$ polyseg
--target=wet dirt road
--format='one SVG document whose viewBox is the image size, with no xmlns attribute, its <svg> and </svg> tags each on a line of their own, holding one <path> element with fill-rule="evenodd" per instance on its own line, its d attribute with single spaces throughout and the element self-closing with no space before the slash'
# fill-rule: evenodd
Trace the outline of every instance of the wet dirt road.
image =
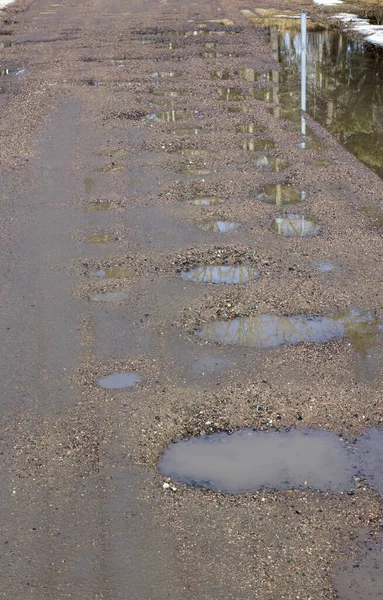
<svg viewBox="0 0 383 600">
<path fill-rule="evenodd" d="M 354 448 L 367 428 L 382 426 L 382 240 L 379 221 L 382 180 L 350 154 L 318 124 L 308 118 L 312 144 L 303 150 L 296 110 L 287 117 L 262 94 L 266 83 L 283 99 L 276 35 L 254 25 L 242 0 L 195 1 L 36 1 L 11 4 L 0 17 L 0 64 L 11 72 L 0 78 L 1 146 L 0 204 L 2 211 L 0 307 L 3 348 L 1 355 L 1 598 L 62 600 L 195 598 L 206 599 L 379 598 L 381 575 L 382 474 L 376 466 L 373 479 L 364 478 L 355 459 L 346 465 L 352 476 L 340 486 L 319 492 L 297 466 L 298 483 L 290 481 L 282 464 L 281 486 L 242 493 L 212 491 L 206 478 L 191 487 L 167 480 L 156 465 L 171 441 L 244 428 L 270 430 L 290 428 L 323 429 L 340 436 Z M 113 390 L 104 376 L 134 372 L 133 386 Z M 218 345 L 214 340 L 217 328 L 225 338 L 232 324 L 248 318 L 251 325 Z M 290 315 L 310 317 L 325 314 L 325 319 L 291 329 Z M 280 450 L 262 456 L 264 480 Z M 309 3 L 274 3 L 279 10 L 308 8 Z M 290 454 L 297 457 L 304 447 L 295 446 Z"/>
</svg>

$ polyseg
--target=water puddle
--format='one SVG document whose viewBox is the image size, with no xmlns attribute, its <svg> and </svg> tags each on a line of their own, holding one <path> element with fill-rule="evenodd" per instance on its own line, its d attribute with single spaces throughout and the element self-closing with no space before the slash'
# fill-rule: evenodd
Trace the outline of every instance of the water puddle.
<svg viewBox="0 0 383 600">
<path fill-rule="evenodd" d="M 211 174 L 212 172 L 211 170 L 202 168 L 184 168 L 179 171 L 180 173 L 184 175 L 195 176 L 206 176 Z"/>
<path fill-rule="evenodd" d="M 146 116 L 146 118 L 152 121 L 159 122 L 179 122 L 187 120 L 192 118 L 196 116 L 197 111 L 185 109 L 178 109 L 176 110 L 171 110 L 166 112 L 156 113 L 152 113 Z"/>
<path fill-rule="evenodd" d="M 302 49 L 302 38 L 298 22 L 290 25 L 286 24 L 272 26 L 270 33 L 274 56 L 280 62 L 282 69 L 273 80 L 276 85 L 276 95 L 283 91 L 278 100 L 282 109 L 300 109 L 300 91 L 302 87 L 306 112 L 329 131 L 344 147 L 383 178 L 383 62 L 381 54 L 370 45 L 337 30 L 312 30 L 312 25 L 308 26 L 306 42 L 306 54 Z M 301 63 L 304 58 L 308 75 L 302 78 Z"/>
<path fill-rule="evenodd" d="M 256 159 L 255 164 L 258 171 L 262 172 L 266 171 L 267 172 L 280 172 L 284 169 L 288 167 L 288 163 L 283 159 L 276 157 L 263 156 Z"/>
<path fill-rule="evenodd" d="M 247 123 L 245 124 L 237 124 L 236 127 L 236 132 L 239 133 L 245 133 L 250 134 L 261 133 L 265 130 L 263 126 L 256 123 Z"/>
<path fill-rule="evenodd" d="M 383 226 L 383 213 L 379 208 L 371 206 L 362 206 L 360 209 L 363 213 L 372 219 L 377 227 L 382 228 Z"/>
<path fill-rule="evenodd" d="M 256 198 L 256 199 L 269 204 L 274 204 L 278 206 L 297 204 L 303 201 L 307 198 L 307 193 L 304 191 L 300 191 L 290 185 L 284 184 L 267 184 L 260 189 L 259 191 L 251 192 L 251 196 Z"/>
<path fill-rule="evenodd" d="M 106 242 L 116 241 L 118 238 L 116 236 L 108 234 L 93 234 L 91 235 L 90 235 L 85 238 L 85 242 L 90 243 L 108 243 Z"/>
<path fill-rule="evenodd" d="M 209 52 L 204 52 L 200 54 L 201 58 L 206 59 L 213 59 L 220 58 L 224 55 L 221 53 L 219 53 L 215 51 L 211 51 Z"/>
<path fill-rule="evenodd" d="M 227 107 L 228 112 L 233 113 L 248 113 L 252 112 L 252 111 L 251 107 L 243 105 L 232 105 Z"/>
<path fill-rule="evenodd" d="M 105 150 L 98 152 L 98 156 L 105 157 L 122 158 L 126 156 L 127 155 L 127 151 L 122 148 L 116 147 L 112 147 Z"/>
<path fill-rule="evenodd" d="M 346 443 L 335 434 L 327 431 L 303 429 L 294 429 L 278 431 L 259 431 L 244 429 L 230 434 L 224 432 L 187 440 L 183 440 L 170 444 L 158 462 L 158 468 L 161 474 L 170 478 L 175 483 L 183 483 L 193 486 L 201 486 L 208 489 L 230 493 L 243 493 L 266 489 L 276 490 L 287 489 L 310 489 L 336 492 L 347 491 L 354 488 L 353 476 L 354 472 L 350 458 L 350 451 Z"/>
<path fill-rule="evenodd" d="M 237 345 L 259 348 L 275 348 L 287 345 L 295 345 L 299 343 L 325 343 L 337 339 L 348 339 L 356 352 L 363 353 L 380 343 L 383 327 L 373 315 L 354 310 L 349 310 L 339 314 L 327 316 L 310 316 L 300 315 L 294 316 L 262 315 L 250 317 L 238 317 L 230 321 L 218 320 L 203 324 L 196 334 L 205 340 L 222 344 Z"/>
<path fill-rule="evenodd" d="M 361 552 L 349 567 L 339 569 L 335 579 L 336 597 L 340 600 L 383 600 L 383 546 L 381 541 L 377 546 L 371 541 L 368 548 Z"/>
<path fill-rule="evenodd" d="M 135 373 L 116 373 L 97 379 L 97 384 L 101 387 L 105 389 L 123 389 L 127 388 L 132 387 L 138 384 L 142 381 L 140 377 Z"/>
<path fill-rule="evenodd" d="M 359 459 L 358 461 L 361 466 L 360 469 L 362 477 L 373 489 L 376 489 L 383 497 L 383 431 L 375 428 L 371 428 L 362 436 L 357 441 L 356 448 L 356 452 Z"/>
<path fill-rule="evenodd" d="M 122 267 L 105 267 L 89 273 L 90 277 L 100 277 L 110 279 L 125 278 L 129 278 L 135 276 L 135 273 L 133 269 Z"/>
<path fill-rule="evenodd" d="M 333 163 L 331 160 L 323 158 L 320 158 L 312 160 L 310 164 L 314 166 L 321 167 L 328 167 L 334 164 Z"/>
<path fill-rule="evenodd" d="M 111 303 L 118 303 L 123 302 L 128 299 L 128 294 L 124 292 L 104 292 L 106 293 L 95 294 L 91 296 L 90 300 L 94 302 Z"/>
<path fill-rule="evenodd" d="M 226 80 L 230 79 L 230 71 L 225 69 L 221 70 L 212 70 L 210 74 L 212 79 Z"/>
<path fill-rule="evenodd" d="M 256 279 L 259 277 L 259 271 L 252 267 L 246 266 L 238 266 L 240 267 L 226 265 L 220 266 L 214 266 L 208 265 L 199 267 L 186 271 L 181 272 L 182 279 L 198 283 L 225 284 L 243 284 Z"/>
<path fill-rule="evenodd" d="M 211 222 L 204 223 L 199 226 L 203 231 L 218 233 L 224 233 L 233 231 L 239 229 L 243 225 L 240 223 L 225 221 L 213 221 Z"/>
<path fill-rule="evenodd" d="M 310 263 L 312 267 L 316 270 L 321 271 L 319 272 L 329 273 L 340 268 L 338 264 L 327 261 L 314 261 Z"/>
<path fill-rule="evenodd" d="M 323 231 L 323 227 L 314 220 L 303 215 L 291 214 L 286 217 L 276 217 L 271 224 L 271 228 L 280 235 L 288 237 L 304 237 L 318 235 Z"/>
<path fill-rule="evenodd" d="M 224 200 L 217 197 L 211 196 L 206 196 L 202 197 L 197 197 L 192 200 L 191 199 L 191 204 L 198 206 L 210 206 L 222 204 L 224 203 Z"/>
<path fill-rule="evenodd" d="M 237 71 L 236 74 L 239 78 L 249 82 L 268 82 L 272 80 L 272 70 L 267 73 L 258 72 L 253 69 L 249 68 L 245 68 Z"/>
<path fill-rule="evenodd" d="M 1 41 L 0 44 L 0 49 L 4 49 L 12 47 L 13 43 L 14 42 L 8 41 Z"/>
<path fill-rule="evenodd" d="M 246 97 L 242 91 L 241 89 L 234 87 L 223 87 L 219 89 L 219 95 L 220 99 L 227 101 L 241 101 L 246 99 Z"/>
<path fill-rule="evenodd" d="M 192 149 L 181 149 L 175 152 L 178 154 L 191 158 L 195 158 L 200 157 L 204 158 L 209 154 L 208 151 L 204 150 Z"/>
<path fill-rule="evenodd" d="M 175 129 L 173 133 L 178 136 L 197 135 L 200 133 L 200 129 L 195 127 L 186 127 L 184 128 L 179 128 Z"/>
<path fill-rule="evenodd" d="M 244 141 L 242 146 L 244 151 L 250 151 L 254 152 L 275 150 L 276 144 L 274 141 L 265 139 L 249 139 Z"/>
<path fill-rule="evenodd" d="M 84 183 L 85 191 L 87 194 L 91 193 L 94 187 L 95 183 L 95 182 L 94 178 L 86 177 L 88 178 L 84 178 L 83 183 Z"/>
<path fill-rule="evenodd" d="M 177 71 L 174 71 L 170 72 L 155 72 L 150 75 L 154 78 L 168 78 L 181 77 L 187 75 L 187 73 L 185 72 Z"/>
<path fill-rule="evenodd" d="M 23 74 L 27 72 L 25 68 L 7 68 L 1 65 L 0 66 L 0 77 L 4 77 L 9 75 L 13 75 L 18 76 Z"/>
</svg>

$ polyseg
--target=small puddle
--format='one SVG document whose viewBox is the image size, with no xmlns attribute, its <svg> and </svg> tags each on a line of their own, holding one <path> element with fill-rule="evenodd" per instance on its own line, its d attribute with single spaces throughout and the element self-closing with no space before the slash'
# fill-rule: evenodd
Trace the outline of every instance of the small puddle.
<svg viewBox="0 0 383 600">
<path fill-rule="evenodd" d="M 126 165 L 121 165 L 115 164 L 111 163 L 113 164 L 97 167 L 93 169 L 94 172 L 105 173 L 110 173 L 123 172 L 127 170 L 127 169 Z"/>
<path fill-rule="evenodd" d="M 90 243 L 105 243 L 113 241 L 116 241 L 118 238 L 116 236 L 108 234 L 91 234 L 85 238 L 85 242 Z"/>
<path fill-rule="evenodd" d="M 307 193 L 304 191 L 300 191 L 290 185 L 284 184 L 267 184 L 258 191 L 253 191 L 249 194 L 259 200 L 268 204 L 274 204 L 278 206 L 297 204 L 303 201 L 307 198 Z"/>
<path fill-rule="evenodd" d="M 328 261 L 314 261 L 310 263 L 313 268 L 318 271 L 328 273 L 334 270 L 340 269 L 338 268 L 340 267 L 336 264 Z"/>
<path fill-rule="evenodd" d="M 274 490 L 293 489 L 310 489 L 336 492 L 347 491 L 354 488 L 352 463 L 349 448 L 346 443 L 335 434 L 327 431 L 304 429 L 294 429 L 278 431 L 259 431 L 244 429 L 230 434 L 224 432 L 177 442 L 170 444 L 158 462 L 158 469 L 162 475 L 170 478 L 175 483 L 182 483 L 228 493 L 243 493 L 266 489 Z"/>
<path fill-rule="evenodd" d="M 383 495 L 383 431 L 376 428 L 371 428 L 362 436 L 357 440 L 356 447 L 356 452 L 358 457 L 362 476 L 372 488 L 377 490 L 382 497 Z"/>
<path fill-rule="evenodd" d="M 256 158 L 255 165 L 258 171 L 262 172 L 266 171 L 267 172 L 280 172 L 284 169 L 288 167 L 288 163 L 283 159 L 277 157 L 261 156 L 263 157 Z"/>
<path fill-rule="evenodd" d="M 242 105 L 230 105 L 232 106 L 228 106 L 227 110 L 231 113 L 248 113 L 252 112 L 252 111 L 251 107 Z"/>
<path fill-rule="evenodd" d="M 206 266 L 198 267 L 190 270 L 181 272 L 182 279 L 198 283 L 225 284 L 243 284 L 256 279 L 259 277 L 259 271 L 254 268 L 246 266 L 229 266 L 225 265 L 221 266 L 214 266 L 208 265 Z"/>
<path fill-rule="evenodd" d="M 270 70 L 268 73 L 258 72 L 253 69 L 249 68 L 244 68 L 246 69 L 241 69 L 236 72 L 237 76 L 242 79 L 249 82 L 256 82 L 260 81 L 264 82 L 268 82 L 272 80 L 272 73 Z"/>
<path fill-rule="evenodd" d="M 91 193 L 94 187 L 95 183 L 95 182 L 94 178 L 87 177 L 86 179 L 85 177 L 83 181 L 85 189 L 85 193 Z"/>
<path fill-rule="evenodd" d="M 191 158 L 201 157 L 205 158 L 209 153 L 205 150 L 191 149 L 181 149 L 177 151 L 174 153 Z"/>
<path fill-rule="evenodd" d="M 178 71 L 174 71 L 170 72 L 155 72 L 150 75 L 154 78 L 168 78 L 181 77 L 187 75 L 187 73 L 186 72 Z"/>
<path fill-rule="evenodd" d="M 212 171 L 208 169 L 198 168 L 184 168 L 179 171 L 180 173 L 184 175 L 195 176 L 206 176 L 212 173 Z"/>
<path fill-rule="evenodd" d="M 200 133 L 200 129 L 199 128 L 191 127 L 187 127 L 183 128 L 179 128 L 175 129 L 173 133 L 176 135 L 180 136 L 191 135 L 197 135 Z"/>
<path fill-rule="evenodd" d="M 9 41 L 4 41 L 0 42 L 0 49 L 4 49 L 9 48 L 13 45 L 13 42 Z"/>
<path fill-rule="evenodd" d="M 271 227 L 277 234 L 289 237 L 304 237 L 318 235 L 323 231 L 323 227 L 313 219 L 303 215 L 291 214 L 286 217 L 276 217 L 271 223 Z"/>
<path fill-rule="evenodd" d="M 364 214 L 372 219 L 377 227 L 382 228 L 383 226 L 383 213 L 379 208 L 371 206 L 362 206 L 360 209 Z"/>
<path fill-rule="evenodd" d="M 14 75 L 18 76 L 23 74 L 27 72 L 25 68 L 7 68 L 0 65 L 0 77 L 4 77 L 10 75 Z"/>
<path fill-rule="evenodd" d="M 260 133 L 264 131 L 264 127 L 263 126 L 256 123 L 248 123 L 244 124 L 240 124 L 236 125 L 236 132 L 239 133 L 244 133 L 251 134 Z"/>
<path fill-rule="evenodd" d="M 155 91 L 151 92 L 153 96 L 169 98 L 188 97 L 192 96 L 192 92 L 182 91 L 174 91 L 170 90 L 172 91 Z"/>
<path fill-rule="evenodd" d="M 213 197 L 206 196 L 204 197 L 197 197 L 192 200 L 191 199 L 191 204 L 198 206 L 210 206 L 222 204 L 224 203 L 224 200 L 217 197 L 211 196 Z"/>
<path fill-rule="evenodd" d="M 132 387 L 138 384 L 142 381 L 140 377 L 135 373 L 116 373 L 97 379 L 97 384 L 101 387 L 105 389 L 123 389 L 127 388 Z"/>
<path fill-rule="evenodd" d="M 222 53 L 219 53 L 215 51 L 210 51 L 212 52 L 204 52 L 200 54 L 201 58 L 206 59 L 214 59 L 219 58 L 223 56 Z"/>
<path fill-rule="evenodd" d="M 133 269 L 122 267 L 105 267 L 89 273 L 90 277 L 100 277 L 110 279 L 125 278 L 129 278 L 135 276 L 135 272 Z"/>
<path fill-rule="evenodd" d="M 187 120 L 192 118 L 196 116 L 197 112 L 193 110 L 183 109 L 173 110 L 164 112 L 156 113 L 152 113 L 146 116 L 146 118 L 152 121 L 159 122 L 178 122 Z"/>
<path fill-rule="evenodd" d="M 210 74 L 212 79 L 226 80 L 230 79 L 230 71 L 225 69 L 221 70 L 212 70 Z"/>
<path fill-rule="evenodd" d="M 244 141 L 242 146 L 244 151 L 250 151 L 254 152 L 275 150 L 276 144 L 274 141 L 266 139 L 250 139 Z"/>
<path fill-rule="evenodd" d="M 220 99 L 227 101 L 242 101 L 246 99 L 246 97 L 240 88 L 232 87 L 223 87 L 219 89 L 219 95 Z"/>
<path fill-rule="evenodd" d="M 339 314 L 327 316 L 310 316 L 300 315 L 294 316 L 262 315 L 250 317 L 238 317 L 229 321 L 218 320 L 203 324 L 195 334 L 205 340 L 222 344 L 237 345 L 259 348 L 275 348 L 287 345 L 295 345 L 299 343 L 325 343 L 337 339 L 347 338 L 357 352 L 362 353 L 379 343 L 383 329 L 381 325 L 373 315 L 360 312 L 356 310 L 349 310 Z"/>
<path fill-rule="evenodd" d="M 117 302 L 115 303 L 123 302 L 128 299 L 128 294 L 124 292 L 104 292 L 106 293 L 95 294 L 90 297 L 90 300 L 94 302 L 110 303 Z"/>
<path fill-rule="evenodd" d="M 335 581 L 336 598 L 340 600 L 383 600 L 383 545 L 381 540 L 376 546 L 372 540 L 365 549 L 358 554 L 356 558 L 350 566 L 346 568 L 339 568 Z"/>
<path fill-rule="evenodd" d="M 198 226 L 204 231 L 217 233 L 221 233 L 230 232 L 239 229 L 243 225 L 240 223 L 225 221 L 214 221 L 210 222 L 204 223 Z"/>
</svg>

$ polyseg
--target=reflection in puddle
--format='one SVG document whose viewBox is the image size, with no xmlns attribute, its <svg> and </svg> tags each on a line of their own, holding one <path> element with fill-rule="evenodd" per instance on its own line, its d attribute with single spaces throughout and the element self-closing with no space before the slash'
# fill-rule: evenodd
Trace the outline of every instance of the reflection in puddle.
<svg viewBox="0 0 383 600">
<path fill-rule="evenodd" d="M 110 173 L 123 172 L 127 170 L 127 167 L 124 165 L 120 165 L 112 163 L 111 165 L 106 165 L 94 168 L 93 171 L 103 173 Z"/>
<path fill-rule="evenodd" d="M 363 479 L 365 479 L 370 486 L 375 489 L 383 496 L 383 431 L 375 428 L 371 428 L 366 433 L 358 439 L 356 452 L 359 458 L 359 462 L 361 466 L 361 472 Z"/>
<path fill-rule="evenodd" d="M 307 31 L 307 113 L 333 134 L 344 147 L 377 173 L 383 177 L 383 120 L 382 116 L 383 96 L 383 62 L 378 52 L 371 51 L 371 46 L 338 31 L 333 30 Z M 281 72 L 276 74 L 275 82 L 278 86 L 277 93 L 281 90 L 298 91 L 300 76 L 300 65 L 302 54 L 301 34 L 294 27 L 279 33 L 277 28 L 271 29 L 271 39 L 275 56 L 283 67 Z M 293 95 L 287 94 L 279 97 L 279 104 L 285 109 L 299 107 L 300 101 Z"/>
<path fill-rule="evenodd" d="M 230 493 L 239 493 L 252 492 L 262 489 L 311 489 L 337 492 L 350 490 L 354 487 L 353 476 L 354 472 L 348 446 L 334 433 L 318 430 L 257 431 L 249 429 L 237 431 L 230 435 L 224 432 L 207 436 L 183 440 L 170 444 L 158 462 L 158 468 L 161 474 L 170 478 L 173 482 L 201 486 L 205 488 Z"/>
<path fill-rule="evenodd" d="M 223 265 L 224 266 L 212 266 L 208 265 L 192 269 L 188 271 L 181 272 L 181 278 L 187 280 L 199 283 L 226 284 L 244 284 L 259 277 L 259 271 L 251 267 L 245 266 L 239 266 L 239 267 Z"/>
<path fill-rule="evenodd" d="M 24 68 L 19 69 L 15 68 L 7 68 L 0 65 L 0 77 L 4 77 L 10 75 L 14 75 L 18 76 L 23 74 L 26 73 L 26 69 Z"/>
<path fill-rule="evenodd" d="M 215 51 L 210 51 L 212 52 L 204 52 L 200 54 L 201 58 L 208 59 L 212 59 L 219 58 L 223 56 L 222 54 Z"/>
<path fill-rule="evenodd" d="M 154 91 L 153 90 L 152 95 L 160 97 L 170 98 L 187 97 L 192 95 L 192 93 L 191 92 L 183 91 Z"/>
<path fill-rule="evenodd" d="M 279 172 L 288 167 L 287 162 L 283 159 L 276 157 L 263 156 L 256 159 L 255 164 L 258 171 Z"/>
<path fill-rule="evenodd" d="M 242 79 L 249 82 L 256 82 L 260 81 L 267 82 L 272 80 L 272 72 L 264 73 L 258 72 L 253 69 L 248 68 L 238 70 L 237 75 Z"/>
<path fill-rule="evenodd" d="M 371 218 L 374 222 L 375 225 L 380 228 L 383 227 L 383 213 L 379 208 L 371 206 L 362 206 L 360 210 L 366 215 Z"/>
<path fill-rule="evenodd" d="M 315 261 L 310 263 L 313 268 L 319 271 L 327 273 L 337 269 L 340 267 L 336 264 L 328 261 Z"/>
<path fill-rule="evenodd" d="M 220 232 L 218 233 L 234 231 L 238 229 L 242 226 L 241 223 L 232 222 L 226 221 L 215 221 L 213 222 L 204 223 L 199 226 L 202 230 L 210 232 Z"/>
<path fill-rule="evenodd" d="M 99 152 L 97 156 L 110 157 L 117 158 L 121 158 L 126 157 L 127 153 L 123 148 L 115 147 L 116 148 L 111 147 L 107 149 Z"/>
<path fill-rule="evenodd" d="M 234 87 L 223 87 L 219 89 L 219 93 L 220 99 L 228 101 L 240 101 L 245 100 L 246 97 L 241 90 L 241 89 Z"/>
<path fill-rule="evenodd" d="M 231 113 L 250 113 L 251 111 L 251 107 L 242 105 L 230 105 L 232 106 L 228 106 L 227 110 Z"/>
<path fill-rule="evenodd" d="M 188 73 L 184 72 L 180 72 L 175 71 L 171 72 L 155 72 L 150 75 L 154 78 L 164 78 L 181 77 L 186 75 Z"/>
<path fill-rule="evenodd" d="M 177 151 L 176 150 L 176 154 L 179 154 L 184 156 L 193 158 L 198 157 L 205 157 L 208 155 L 208 151 L 204 150 L 190 149 L 181 149 Z"/>
<path fill-rule="evenodd" d="M 324 343 L 332 340 L 347 338 L 357 352 L 362 353 L 380 343 L 383 330 L 382 326 L 373 315 L 360 312 L 356 310 L 350 310 L 337 315 L 323 316 L 310 316 L 300 315 L 294 316 L 262 315 L 251 317 L 238 317 L 230 321 L 214 321 L 203 324 L 196 334 L 203 339 L 223 344 L 236 344 L 244 346 L 259 348 L 274 348 L 286 345 L 294 345 L 302 342 L 311 343 Z"/>
<path fill-rule="evenodd" d="M 85 238 L 85 242 L 90 243 L 106 243 L 115 240 L 117 240 L 116 236 L 108 234 L 94 234 L 90 235 Z"/>
<path fill-rule="evenodd" d="M 206 196 L 204 197 L 197 197 L 192 200 L 191 203 L 197 206 L 209 206 L 216 205 L 224 203 L 224 200 L 217 197 L 212 197 Z"/>
<path fill-rule="evenodd" d="M 189 135 L 198 135 L 200 132 L 199 128 L 191 127 L 186 127 L 184 128 L 179 128 L 175 129 L 173 133 L 176 135 L 180 136 Z"/>
<path fill-rule="evenodd" d="M 311 164 L 314 166 L 323 167 L 327 167 L 332 165 L 333 163 L 331 160 L 323 158 L 319 158 L 311 161 Z"/>
<path fill-rule="evenodd" d="M 276 148 L 276 144 L 274 141 L 265 139 L 250 139 L 244 141 L 242 146 L 244 150 L 257 152 L 258 151 L 267 151 L 272 150 Z"/>
<path fill-rule="evenodd" d="M 110 279 L 115 278 L 126 278 L 133 277 L 135 273 L 133 269 L 122 267 L 105 267 L 89 273 L 89 275 L 93 277 L 101 277 Z"/>
<path fill-rule="evenodd" d="M 116 373 L 97 379 L 97 384 L 101 387 L 105 389 L 122 389 L 126 388 L 131 387 L 141 382 L 141 378 L 135 373 Z"/>
<path fill-rule="evenodd" d="M 383 546 L 381 540 L 380 543 L 374 546 L 372 541 L 368 545 L 369 547 L 360 553 L 355 561 L 349 567 L 340 569 L 336 576 L 335 581 L 336 597 L 340 600 L 383 600 Z"/>
<path fill-rule="evenodd" d="M 11 47 L 14 44 L 10 41 L 3 41 L 1 42 L 0 43 L 0 49 L 3 49 Z"/>
<path fill-rule="evenodd" d="M 180 173 L 184 175 L 197 176 L 205 176 L 211 174 L 212 171 L 207 169 L 199 168 L 185 168 L 180 170 Z"/>
<path fill-rule="evenodd" d="M 297 236 L 302 237 L 317 235 L 322 232 L 322 227 L 313 219 L 306 217 L 302 215 L 291 214 L 286 217 L 276 217 L 271 224 L 271 228 L 277 233 L 289 237 Z"/>
<path fill-rule="evenodd" d="M 83 183 L 84 181 L 85 192 L 87 193 L 91 193 L 93 189 L 95 184 L 95 180 L 92 178 L 86 177 L 88 178 L 84 178 Z"/>
<path fill-rule="evenodd" d="M 267 184 L 260 189 L 259 192 L 251 193 L 255 198 L 269 204 L 274 204 L 278 206 L 292 204 L 296 204 L 306 199 L 307 195 L 305 191 L 300 191 L 290 185 L 282 184 Z"/>
<path fill-rule="evenodd" d="M 165 112 L 159 113 L 153 113 L 149 114 L 146 118 L 152 121 L 161 122 L 177 122 L 187 120 L 192 118 L 196 115 L 196 111 L 192 110 L 184 109 L 176 109 L 178 110 L 173 110 Z"/>
<path fill-rule="evenodd" d="M 230 77 L 230 71 L 225 69 L 223 70 L 215 70 L 211 71 L 211 78 L 213 79 L 228 80 Z"/>
<path fill-rule="evenodd" d="M 264 127 L 263 126 L 256 123 L 248 123 L 244 124 L 240 124 L 236 125 L 236 132 L 239 133 L 246 133 L 250 134 L 259 133 L 264 131 Z"/>
<path fill-rule="evenodd" d="M 89 299 L 94 302 L 98 302 L 111 303 L 116 302 L 116 303 L 125 301 L 128 297 L 128 294 L 124 292 L 104 292 L 106 293 L 95 294 Z"/>
</svg>

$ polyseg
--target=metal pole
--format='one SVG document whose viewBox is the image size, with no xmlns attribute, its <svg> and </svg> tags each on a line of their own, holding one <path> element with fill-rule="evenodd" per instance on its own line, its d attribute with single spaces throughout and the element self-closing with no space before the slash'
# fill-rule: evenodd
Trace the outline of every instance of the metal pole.
<svg viewBox="0 0 383 600">
<path fill-rule="evenodd" d="M 303 136 L 307 135 L 306 134 L 306 121 L 303 113 L 306 112 L 306 85 L 307 63 L 307 16 L 305 12 L 302 12 L 301 15 L 301 108 L 302 112 L 301 119 L 301 131 Z"/>
</svg>

